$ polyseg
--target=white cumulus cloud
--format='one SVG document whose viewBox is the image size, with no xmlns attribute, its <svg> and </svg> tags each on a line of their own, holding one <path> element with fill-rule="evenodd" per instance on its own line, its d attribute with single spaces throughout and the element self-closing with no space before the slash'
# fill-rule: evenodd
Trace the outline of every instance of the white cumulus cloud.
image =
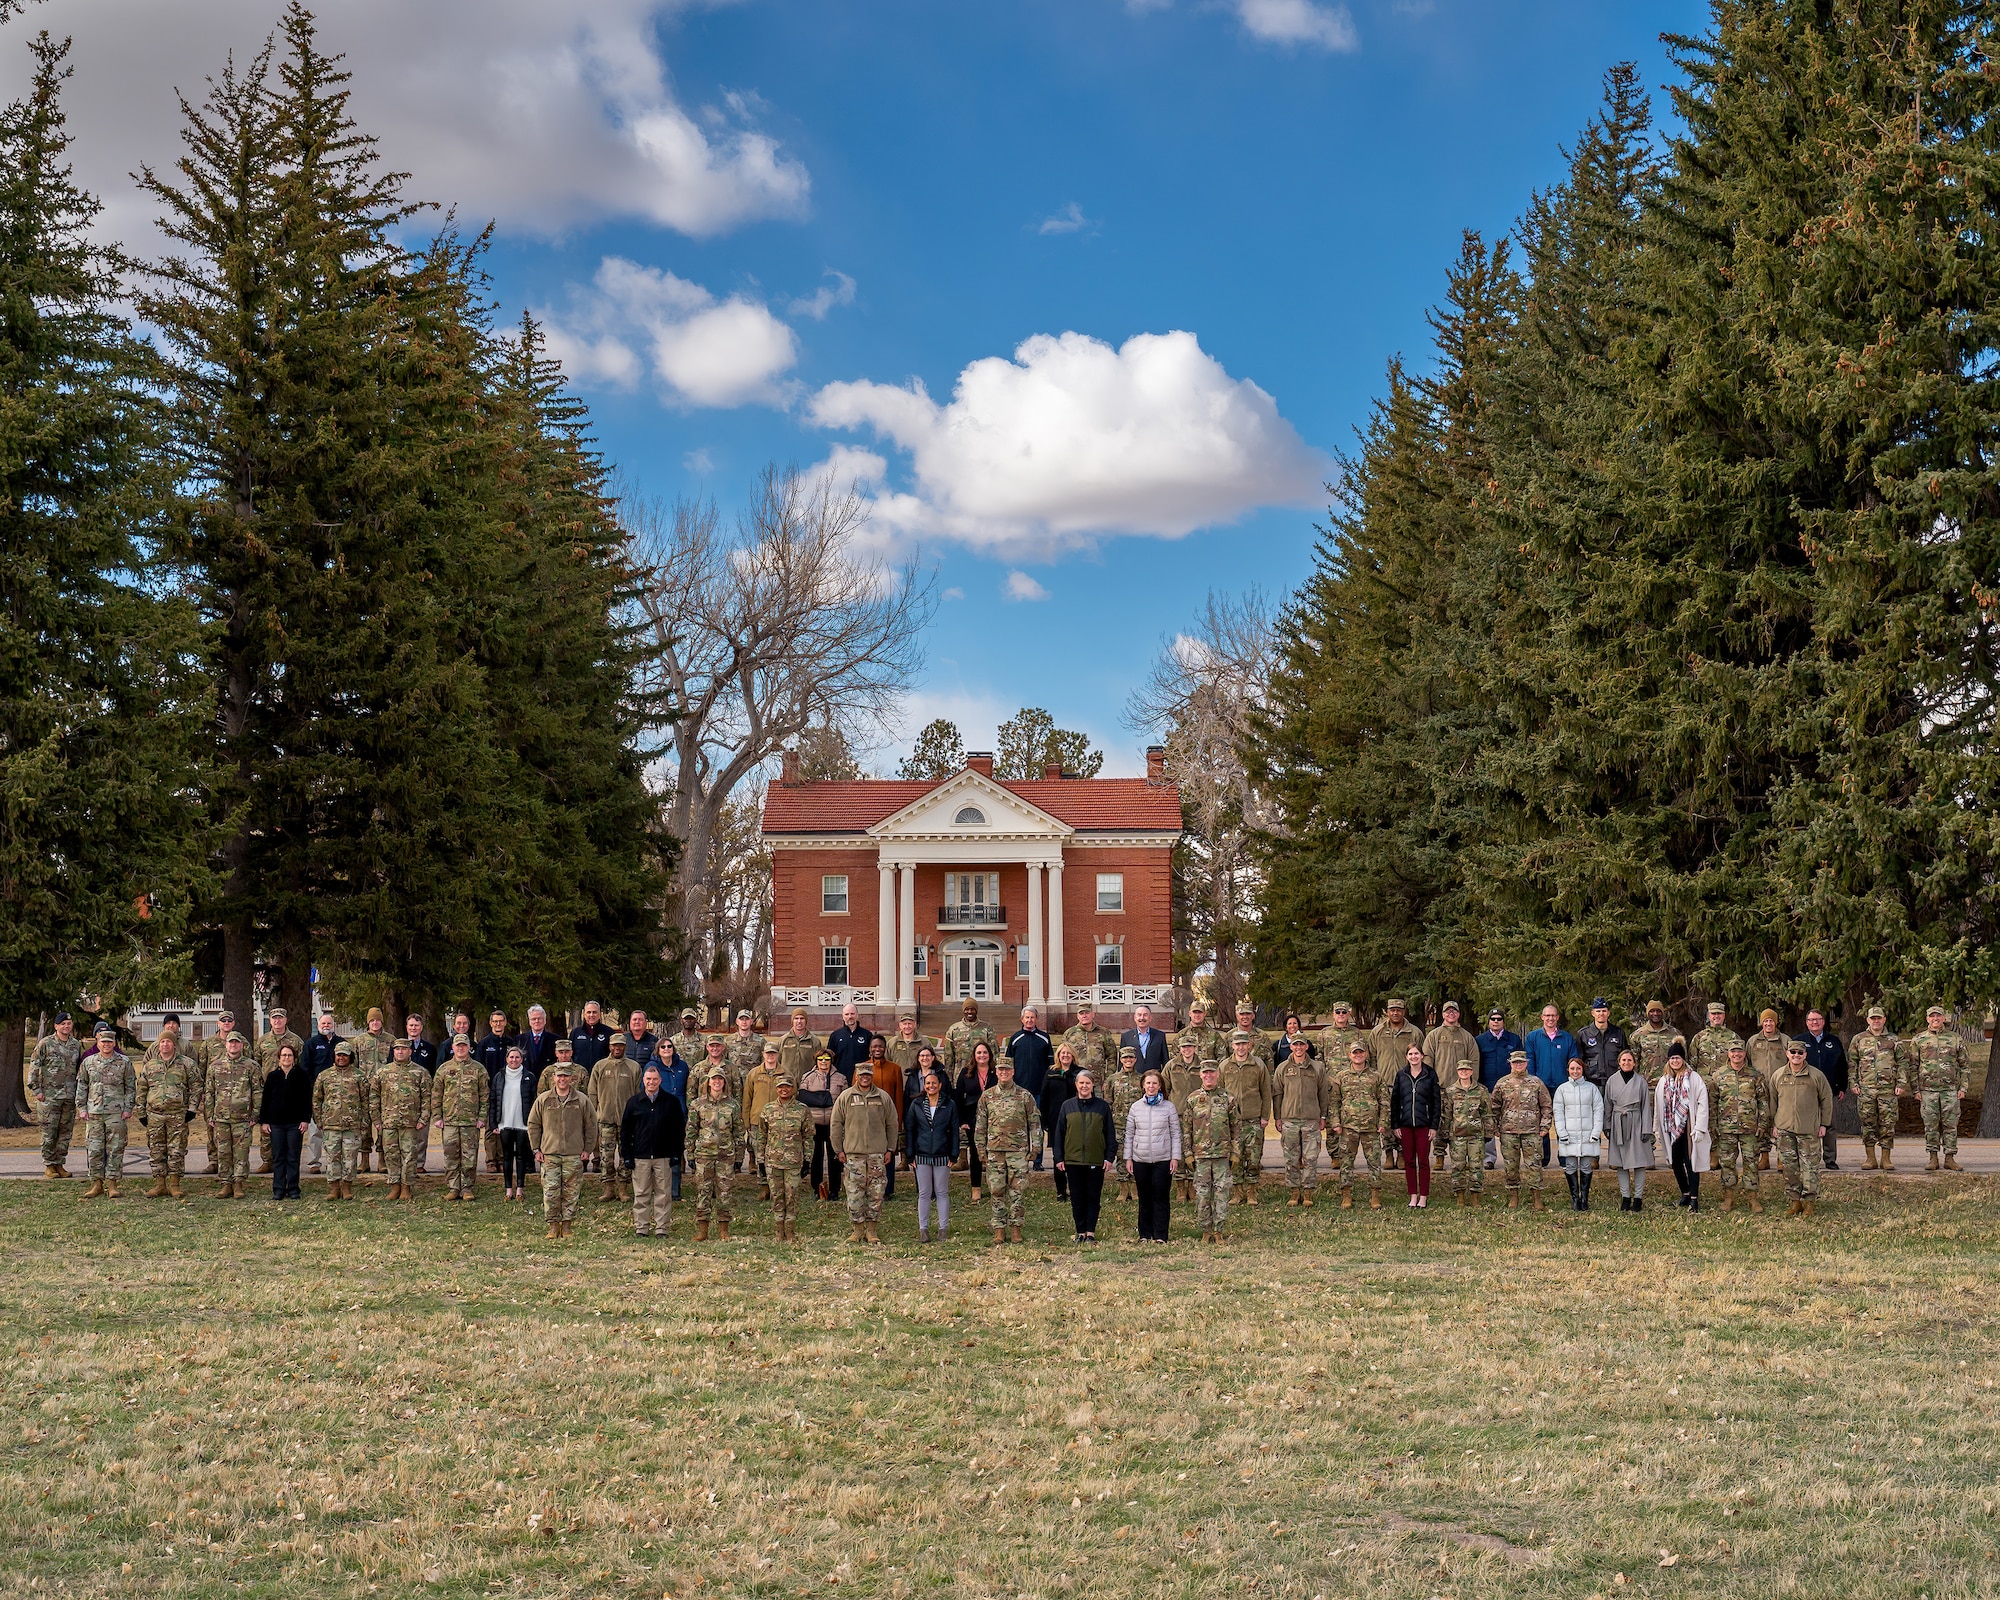
<svg viewBox="0 0 2000 1600">
<path fill-rule="evenodd" d="M 1004 586 L 1004 593 L 1009 601 L 1026 602 L 1043 601 L 1049 599 L 1049 591 L 1031 575 L 1023 571 L 1015 570 L 1008 573 Z"/>
<path fill-rule="evenodd" d="M 615 216 L 641 219 L 695 237 L 710 237 L 757 219 L 802 217 L 811 198 L 809 172 L 764 126 L 764 110 L 752 94 L 718 93 L 711 104 L 688 105 L 673 88 L 659 32 L 691 0 L 343 0 L 317 8 L 322 51 L 341 54 L 352 77 L 350 110 L 362 129 L 379 137 L 386 166 L 412 172 L 411 195 L 455 206 L 466 219 L 545 234 Z M 145 162 L 165 173 L 180 152 L 176 86 L 197 104 L 231 52 L 245 63 L 280 18 L 280 0 L 68 0 L 46 25 L 75 37 L 66 100 L 79 175 L 106 203 L 104 230 L 150 252 L 152 206 L 126 176 Z M 0 97 L 17 97 L 28 76 L 21 29 L 12 29 L 0 54 Z"/>
<path fill-rule="evenodd" d="M 795 365 L 798 353 L 796 333 L 761 303 L 736 294 L 721 300 L 704 287 L 666 271 L 614 256 L 603 259 L 589 291 L 574 290 L 568 311 L 545 313 L 550 350 L 574 379 L 632 389 L 649 374 L 672 402 L 688 406 L 733 407 L 751 403 L 781 403 L 787 398 L 783 375 Z"/>
<path fill-rule="evenodd" d="M 869 451 L 836 451 L 845 478 L 873 492 L 877 523 L 908 537 L 940 535 L 995 553 L 1032 560 L 1115 533 L 1174 538 L 1239 517 L 1259 506 L 1314 504 L 1328 472 L 1326 459 L 1303 443 L 1268 394 L 1248 379 L 1233 379 L 1189 331 L 1136 335 L 1117 348 L 1077 332 L 1030 337 L 1009 358 L 987 357 L 963 369 L 949 403 L 941 405 L 916 381 L 904 388 L 866 381 L 829 384 L 813 395 L 808 414 L 824 428 L 865 429 L 908 455 L 912 488 L 890 490 L 885 459 Z"/>
<path fill-rule="evenodd" d="M 1311 0 L 1236 0 L 1236 11 L 1245 30 L 1260 40 L 1291 46 L 1307 45 L 1334 52 L 1352 52 L 1359 48 L 1358 36 L 1350 13 L 1344 5 L 1323 5 Z"/>
</svg>

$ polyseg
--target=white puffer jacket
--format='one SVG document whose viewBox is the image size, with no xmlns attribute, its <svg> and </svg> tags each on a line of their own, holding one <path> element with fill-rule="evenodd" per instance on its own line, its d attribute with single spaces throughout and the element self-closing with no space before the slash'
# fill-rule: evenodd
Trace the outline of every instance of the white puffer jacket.
<svg viewBox="0 0 2000 1600">
<path fill-rule="evenodd" d="M 1600 1091 L 1585 1078 L 1568 1079 L 1556 1089 L 1553 1098 L 1553 1130 L 1557 1140 L 1559 1157 L 1599 1156 L 1603 1129 L 1603 1100 Z"/>
<path fill-rule="evenodd" d="M 1148 1105 L 1143 1098 L 1134 1102 L 1128 1111 L 1120 1157 L 1128 1163 L 1157 1162 L 1182 1159 L 1181 1129 L 1177 1111 L 1171 1101 L 1163 1095 L 1156 1106 Z"/>
</svg>

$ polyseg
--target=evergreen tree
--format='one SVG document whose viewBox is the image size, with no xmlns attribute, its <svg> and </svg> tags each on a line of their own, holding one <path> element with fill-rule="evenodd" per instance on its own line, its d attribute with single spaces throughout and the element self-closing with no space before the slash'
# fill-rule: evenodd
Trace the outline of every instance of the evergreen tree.
<svg viewBox="0 0 2000 1600">
<path fill-rule="evenodd" d="M 1103 753 L 1092 749 L 1087 735 L 1056 727 L 1051 715 L 1042 708 L 1022 708 L 1014 718 L 1000 724 L 994 774 L 1002 780 L 1040 779 L 1049 766 L 1087 778 L 1096 776 L 1103 766 Z"/>
<path fill-rule="evenodd" d="M 42 34 L 29 45 L 37 64 L 29 94 L 0 113 L 0 1022 L 8 1028 L 7 1079 L 0 1082 L 0 1118 L 12 1118 L 18 1102 L 22 1018 L 90 1002 L 108 1009 L 174 992 L 190 975 L 183 944 L 192 897 L 203 889 L 201 818 L 193 799 L 203 778 L 199 734 L 207 704 L 195 616 L 161 584 L 152 557 L 171 495 L 150 355 L 115 311 L 124 262 L 89 238 L 97 203 L 73 184 L 60 99 L 68 46 Z"/>
<path fill-rule="evenodd" d="M 919 733 L 910 754 L 899 762 L 896 777 L 906 781 L 939 781 L 963 769 L 965 764 L 963 741 L 957 726 L 948 719 L 938 718 L 927 724 Z"/>
</svg>

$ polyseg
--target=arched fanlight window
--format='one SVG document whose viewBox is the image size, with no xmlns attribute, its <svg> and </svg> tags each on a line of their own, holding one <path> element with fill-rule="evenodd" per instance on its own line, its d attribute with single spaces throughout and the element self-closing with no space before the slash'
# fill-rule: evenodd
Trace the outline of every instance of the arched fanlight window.
<svg viewBox="0 0 2000 1600">
<path fill-rule="evenodd" d="M 987 820 L 982 810 L 975 806 L 965 806 L 957 811 L 954 818 L 954 825 L 966 826 L 983 825 Z"/>
</svg>

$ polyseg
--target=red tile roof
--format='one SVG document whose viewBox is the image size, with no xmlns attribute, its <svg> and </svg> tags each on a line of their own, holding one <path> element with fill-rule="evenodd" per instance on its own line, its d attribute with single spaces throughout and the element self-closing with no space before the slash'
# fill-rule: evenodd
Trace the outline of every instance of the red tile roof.
<svg viewBox="0 0 2000 1600">
<path fill-rule="evenodd" d="M 1182 826 L 1178 787 L 1141 778 L 999 781 L 999 786 L 1082 832 L 1175 832 Z M 767 788 L 762 831 L 767 835 L 860 833 L 944 783 L 882 779 L 820 782 L 790 786 L 774 783 Z"/>
</svg>

